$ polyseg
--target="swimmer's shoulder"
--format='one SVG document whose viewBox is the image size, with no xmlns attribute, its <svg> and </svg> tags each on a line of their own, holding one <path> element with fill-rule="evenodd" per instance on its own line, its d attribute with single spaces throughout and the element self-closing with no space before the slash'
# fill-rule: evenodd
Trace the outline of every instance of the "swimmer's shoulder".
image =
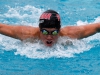
<svg viewBox="0 0 100 75">
<path fill-rule="evenodd" d="M 68 36 L 68 34 L 70 30 L 71 26 L 65 26 L 67 27 L 62 27 L 60 30 L 60 36 Z"/>
<path fill-rule="evenodd" d="M 17 39 L 24 40 L 28 38 L 35 38 L 39 37 L 40 31 L 39 32 L 39 27 L 27 26 L 17 26 L 16 28 L 15 26 L 15 31 Z"/>
<path fill-rule="evenodd" d="M 31 28 L 31 32 L 34 37 L 39 37 L 40 33 L 39 27 L 31 27 L 30 30 Z"/>
<path fill-rule="evenodd" d="M 79 35 L 80 29 L 78 26 L 67 26 L 60 29 L 60 36 L 66 36 L 72 38 L 78 38 L 79 37 L 78 33 Z"/>
</svg>

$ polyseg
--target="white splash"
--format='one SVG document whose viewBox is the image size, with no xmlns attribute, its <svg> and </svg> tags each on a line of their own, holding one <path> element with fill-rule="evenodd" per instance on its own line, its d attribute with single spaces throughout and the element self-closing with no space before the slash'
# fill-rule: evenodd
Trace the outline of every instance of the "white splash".
<svg viewBox="0 0 100 75">
<path fill-rule="evenodd" d="M 23 7 L 18 7 L 20 6 L 13 8 L 9 6 L 6 7 L 9 9 L 6 13 L 5 13 L 1 15 L 0 16 L 1 18 L 2 16 L 3 23 L 8 23 L 9 25 L 9 20 L 11 20 L 13 21 L 10 21 L 10 25 L 11 23 L 15 25 L 15 24 L 18 25 L 16 24 L 20 25 L 18 24 L 23 25 L 32 25 L 37 26 L 38 24 L 39 17 L 42 13 L 44 10 L 45 9 L 40 9 L 30 5 L 27 5 Z M 4 22 L 5 18 L 5 17 L 9 19 L 7 22 L 7 20 L 5 21 Z M 3 18 L 4 18 L 4 19 L 3 20 Z"/>
<path fill-rule="evenodd" d="M 84 22 L 80 20 L 78 21 L 77 22 L 78 27 L 79 25 L 83 25 L 90 24 L 86 21 Z"/>
<path fill-rule="evenodd" d="M 4 46 L 3 47 L 2 49 L 7 51 L 16 50 L 15 53 L 15 55 L 19 55 L 18 54 L 22 56 L 25 56 L 29 58 L 40 59 L 55 57 L 58 58 L 69 57 L 69 58 L 74 56 L 74 54 L 78 54 L 88 50 L 90 50 L 90 49 L 92 46 L 81 40 L 73 40 L 66 37 L 60 37 L 57 44 L 56 44 L 52 47 L 51 48 L 47 47 L 40 43 L 40 41 L 36 42 L 37 43 L 23 42 L 13 39 L 12 41 L 12 38 L 9 38 L 5 36 L 1 36 L 3 37 L 0 41 L 0 45 Z M 3 40 L 6 39 L 8 40 Z M 66 41 L 67 39 L 68 41 Z M 67 44 L 65 43 L 67 42 Z"/>
</svg>

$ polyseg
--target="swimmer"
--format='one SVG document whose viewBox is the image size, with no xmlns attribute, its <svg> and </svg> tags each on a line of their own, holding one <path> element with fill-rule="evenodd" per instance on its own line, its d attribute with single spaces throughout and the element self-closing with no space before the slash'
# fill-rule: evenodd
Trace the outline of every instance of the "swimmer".
<svg viewBox="0 0 100 75">
<path fill-rule="evenodd" d="M 29 38 L 33 38 L 34 40 L 36 39 L 40 39 L 44 45 L 50 47 L 54 45 L 56 43 L 57 43 L 59 37 L 63 37 L 63 36 L 67 37 L 66 36 L 73 39 L 80 39 L 85 38 L 94 34 L 98 32 L 100 32 L 100 23 L 88 24 L 89 25 L 75 26 L 70 26 L 62 27 L 61 29 L 61 23 L 60 16 L 56 11 L 52 10 L 48 10 L 44 12 L 43 13 L 40 17 L 39 22 L 39 27 L 25 26 L 20 26 L 22 25 L 16 26 L 15 26 L 4 24 L 1 23 L 0 26 L 0 34 L 2 34 L 13 38 L 18 39 L 22 41 L 27 39 Z"/>
</svg>

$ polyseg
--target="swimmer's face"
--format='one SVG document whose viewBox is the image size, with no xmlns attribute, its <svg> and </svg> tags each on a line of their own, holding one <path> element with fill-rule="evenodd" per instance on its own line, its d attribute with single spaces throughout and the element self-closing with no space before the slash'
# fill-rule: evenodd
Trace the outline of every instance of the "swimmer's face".
<svg viewBox="0 0 100 75">
<path fill-rule="evenodd" d="M 49 47 L 50 47 L 55 43 L 57 42 L 59 35 L 59 31 L 55 28 L 44 28 L 40 30 L 40 39 L 42 40 L 43 44 Z"/>
</svg>

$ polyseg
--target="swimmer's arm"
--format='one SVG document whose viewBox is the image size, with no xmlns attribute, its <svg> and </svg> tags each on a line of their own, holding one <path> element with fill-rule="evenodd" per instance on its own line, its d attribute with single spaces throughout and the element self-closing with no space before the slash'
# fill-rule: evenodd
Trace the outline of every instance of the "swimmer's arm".
<svg viewBox="0 0 100 75">
<path fill-rule="evenodd" d="M 3 24 L 0 24 L 0 34 L 2 34 L 16 39 L 22 40 L 36 36 L 38 35 L 35 35 L 38 29 L 37 27 L 25 26 L 16 26 Z"/>
<path fill-rule="evenodd" d="M 94 34 L 98 32 L 100 32 L 100 23 L 94 23 L 96 24 L 91 24 L 79 26 L 70 26 L 62 28 L 62 31 L 64 31 L 64 35 L 69 36 L 67 37 L 79 39 L 85 38 Z"/>
<path fill-rule="evenodd" d="M 100 32 L 100 23 L 93 23 L 95 24 L 90 24 L 81 26 L 79 27 L 81 32 L 80 36 L 78 37 L 80 38 L 84 38 L 95 34 L 99 32 Z"/>
</svg>

